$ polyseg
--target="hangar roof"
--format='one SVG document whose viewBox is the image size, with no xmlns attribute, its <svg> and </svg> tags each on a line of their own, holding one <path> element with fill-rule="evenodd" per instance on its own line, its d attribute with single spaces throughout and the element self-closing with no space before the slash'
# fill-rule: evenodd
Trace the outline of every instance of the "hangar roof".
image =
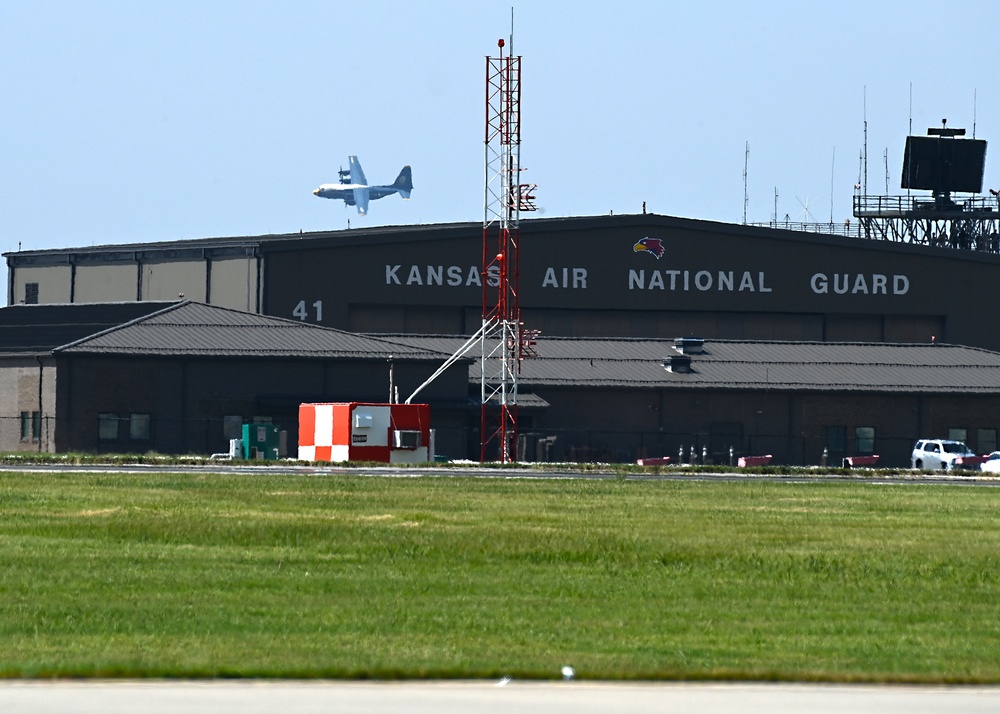
<svg viewBox="0 0 1000 714">
<path fill-rule="evenodd" d="M 433 240 L 461 235 L 481 236 L 482 224 L 474 222 L 377 226 L 334 230 L 270 234 L 250 236 L 214 237 L 165 241 L 3 252 L 9 266 L 51 265 L 96 261 L 186 259 L 207 256 L 253 255 L 271 251 L 275 252 L 357 244 L 386 243 Z M 603 230 L 625 226 L 659 226 L 750 237 L 766 236 L 773 239 L 834 245 L 863 246 L 867 249 L 897 253 L 926 253 L 979 261 L 992 257 L 981 252 L 872 239 L 862 237 L 798 231 L 788 228 L 727 223 L 650 213 L 633 214 L 533 218 L 520 220 L 520 232 L 527 235 L 583 230 Z"/>
<path fill-rule="evenodd" d="M 519 382 L 524 392 L 546 386 L 805 391 L 846 391 L 973 394 L 1000 393 L 1000 353 L 969 347 L 945 344 L 911 344 L 705 340 L 699 353 L 688 352 L 690 371 L 669 370 L 665 365 L 682 354 L 672 339 L 542 337 L 538 341 L 538 357 L 524 360 Z M 219 357 L 278 357 L 423 360 L 441 363 L 468 339 L 462 336 L 364 335 L 189 301 L 54 305 L 18 305 L 0 309 L 0 353 L 10 354 L 199 355 Z M 470 352 L 470 383 L 480 382 L 478 360 Z"/>
<path fill-rule="evenodd" d="M 975 394 L 1000 393 L 1000 353 L 964 346 L 940 344 L 851 343 L 705 340 L 701 354 L 690 354 L 690 372 L 669 371 L 664 364 L 672 356 L 681 356 L 672 339 L 542 337 L 537 340 L 538 357 L 523 360 L 519 386 L 529 389 L 551 386 L 749 390 L 774 389 L 786 391 L 844 391 Z M 464 340 L 450 337 L 394 335 L 391 339 L 442 352 L 456 351 Z M 478 362 L 469 376 L 476 383 L 480 378 Z"/>
<path fill-rule="evenodd" d="M 419 360 L 442 361 L 446 356 L 423 347 L 406 345 L 382 339 L 320 327 L 297 321 L 271 317 L 188 301 L 167 304 L 135 303 L 147 306 L 145 315 L 99 330 L 91 329 L 86 335 L 55 347 L 54 352 L 61 354 L 148 355 L 176 356 L 185 355 L 258 357 L 385 358 L 392 356 L 401 360 Z M 70 315 L 72 308 L 91 309 L 108 305 L 64 305 L 64 313 Z"/>
</svg>

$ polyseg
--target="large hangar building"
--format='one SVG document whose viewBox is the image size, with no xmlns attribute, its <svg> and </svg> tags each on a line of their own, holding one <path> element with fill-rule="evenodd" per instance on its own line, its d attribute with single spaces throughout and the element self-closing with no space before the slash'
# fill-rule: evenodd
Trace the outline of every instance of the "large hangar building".
<svg viewBox="0 0 1000 714">
<path fill-rule="evenodd" d="M 915 434 L 948 434 L 988 453 L 997 447 L 997 405 L 1000 398 L 1000 352 L 950 345 L 633 338 L 549 338 L 538 356 L 524 362 L 521 375 L 519 453 L 525 461 L 627 461 L 652 456 L 726 464 L 738 456 L 771 454 L 779 464 L 839 464 L 846 456 L 881 456 L 880 465 L 906 466 Z M 287 436 L 288 456 L 296 456 L 298 405 L 312 401 L 384 401 L 395 386 L 401 397 L 412 393 L 467 339 L 461 336 L 364 335 L 184 300 L 180 301 L 61 305 L 20 305 L 0 308 L 0 451 L 212 453 L 222 451 L 246 422 L 274 424 Z M 451 458 L 474 458 L 479 453 L 478 360 L 457 362 L 419 394 L 431 407 L 438 454 Z"/>
<path fill-rule="evenodd" d="M 539 364 L 524 368 L 520 453 L 531 460 L 622 460 L 695 451 L 718 463 L 735 454 L 774 453 L 776 461 L 808 464 L 854 454 L 880 453 L 885 465 L 904 466 L 914 439 L 937 436 L 963 437 L 979 452 L 995 449 L 1000 421 L 1000 333 L 993 307 L 1000 297 L 997 250 L 977 250 L 640 214 L 525 220 L 520 223 L 520 304 L 525 327 L 539 330 Z M 121 245 L 8 253 L 8 310 L 21 306 L 151 303 L 182 300 L 318 327 L 377 334 L 427 353 L 442 354 L 481 325 L 483 289 L 482 225 L 458 223 Z M 120 443 L 82 436 L 101 433 L 101 415 L 148 415 L 149 438 L 135 447 L 219 450 L 227 423 L 260 415 L 273 417 L 292 433 L 295 401 L 340 400 L 337 384 L 365 384 L 374 395 L 384 392 L 387 354 L 360 355 L 350 379 L 342 379 L 335 364 L 313 388 L 301 380 L 285 390 L 200 393 L 192 379 L 185 403 L 199 426 L 184 432 L 166 428 L 172 404 L 132 403 L 142 388 L 106 390 L 72 401 L 67 418 L 85 426 L 47 438 L 46 425 L 61 423 L 56 395 L 68 384 L 60 364 L 84 364 L 79 348 L 51 339 L 30 360 L 23 354 L 30 345 L 11 345 L 8 376 L 18 387 L 18 403 L 8 408 L 13 448 L 57 449 L 63 433 L 76 449 L 122 448 Z M 453 375 L 439 398 L 448 417 L 449 456 L 475 457 L 479 421 L 474 363 L 467 382 Z M 260 361 L 208 338 L 204 348 L 235 374 L 254 374 L 245 384 L 266 384 Z M 143 359 L 144 369 L 176 371 L 173 361 L 195 364 L 182 346 L 151 357 L 142 340 L 129 347 L 129 359 Z M 692 356 L 692 373 L 670 371 L 676 337 L 704 339 L 706 354 Z M 210 415 L 192 407 L 206 398 L 220 402 Z M 122 374 L 109 364 L 98 381 Z M 37 360 L 58 365 L 51 377 Z M 294 359 L 326 359 L 322 353 Z"/>
<path fill-rule="evenodd" d="M 994 279 L 1000 259 L 997 253 L 641 214 L 633 215 L 525 220 L 521 222 L 520 301 L 525 326 L 548 336 L 698 337 L 728 339 L 926 343 L 939 341 L 1000 350 L 1000 332 L 993 309 L 1000 297 L 1000 283 Z M 482 322 L 482 227 L 477 223 L 455 223 L 8 253 L 8 304 L 148 301 L 186 299 L 358 332 L 428 334 L 472 334 Z"/>
</svg>

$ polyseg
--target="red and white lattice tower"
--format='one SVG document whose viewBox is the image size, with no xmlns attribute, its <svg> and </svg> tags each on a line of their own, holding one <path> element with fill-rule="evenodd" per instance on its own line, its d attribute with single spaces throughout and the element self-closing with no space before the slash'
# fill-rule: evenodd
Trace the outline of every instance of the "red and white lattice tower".
<svg viewBox="0 0 1000 714">
<path fill-rule="evenodd" d="M 499 57 L 486 57 L 485 185 L 483 240 L 483 299 L 481 339 L 481 461 L 496 459 L 504 463 L 517 461 L 518 379 L 523 351 L 518 282 L 519 260 L 519 216 L 521 210 L 533 210 L 533 186 L 520 185 L 521 57 L 505 56 L 503 39 L 498 41 Z"/>
</svg>

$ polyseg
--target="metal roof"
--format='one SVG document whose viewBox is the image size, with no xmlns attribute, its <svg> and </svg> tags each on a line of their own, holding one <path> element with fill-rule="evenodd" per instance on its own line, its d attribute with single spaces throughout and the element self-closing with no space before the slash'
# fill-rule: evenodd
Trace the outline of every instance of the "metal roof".
<svg viewBox="0 0 1000 714">
<path fill-rule="evenodd" d="M 541 336 L 537 345 L 538 357 L 524 360 L 518 384 L 523 392 L 543 386 L 746 390 L 777 389 L 788 391 L 844 391 L 975 394 L 1000 393 L 1000 353 L 959 345 L 705 340 L 701 354 L 691 354 L 690 372 L 668 371 L 663 363 L 679 353 L 672 339 L 634 338 L 578 338 Z M 0 309 L 0 354 L 40 353 L 126 355 L 380 359 L 442 361 L 468 340 L 463 336 L 373 335 L 356 334 L 300 322 L 187 301 L 18 306 Z M 468 354 L 471 384 L 481 380 L 477 347 Z"/>
<path fill-rule="evenodd" d="M 578 386 L 640 388 L 813 391 L 846 391 L 926 393 L 935 392 L 976 394 L 1000 392 L 1000 353 L 969 347 L 945 344 L 854 343 L 705 340 L 702 354 L 691 354 L 691 372 L 670 372 L 663 364 L 672 355 L 679 355 L 673 339 L 541 337 L 537 340 L 538 357 L 523 360 L 518 386 L 526 390 L 543 386 Z M 454 352 L 464 343 L 464 338 L 394 335 L 391 339 L 442 352 Z M 481 372 L 477 361 L 470 372 L 470 381 L 479 382 Z M 478 357 L 478 347 L 473 347 L 472 358 Z"/>
<path fill-rule="evenodd" d="M 425 348 L 289 320 L 186 301 L 172 305 L 168 308 L 113 327 L 59 347 L 54 351 L 61 354 L 148 355 L 168 356 L 193 355 L 220 357 L 284 357 L 361 359 L 394 357 L 403 360 L 443 360 L 446 356 Z"/>
<path fill-rule="evenodd" d="M 9 266 L 68 263 L 91 259 L 105 260 L 112 256 L 130 260 L 158 258 L 176 252 L 188 254 L 199 251 L 213 252 L 241 249 L 252 251 L 278 251 L 379 242 L 391 243 L 423 241 L 456 236 L 481 236 L 482 224 L 473 222 L 448 223 L 376 226 L 338 230 L 284 233 L 249 236 L 213 237 L 142 243 L 138 242 L 69 248 L 11 251 L 2 254 Z M 519 229 L 525 236 L 552 234 L 562 231 L 599 230 L 627 226 L 648 226 L 784 240 L 796 243 L 802 242 L 858 247 L 870 250 L 897 253 L 946 255 L 950 258 L 977 260 L 1000 260 L 997 256 L 980 252 L 854 237 L 807 232 L 785 228 L 780 224 L 766 227 L 679 217 L 650 213 L 634 214 L 531 218 L 520 221 Z"/>
</svg>

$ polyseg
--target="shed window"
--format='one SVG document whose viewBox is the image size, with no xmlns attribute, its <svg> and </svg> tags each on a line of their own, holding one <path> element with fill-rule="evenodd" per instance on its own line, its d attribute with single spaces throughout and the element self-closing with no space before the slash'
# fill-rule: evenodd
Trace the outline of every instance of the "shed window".
<svg viewBox="0 0 1000 714">
<path fill-rule="evenodd" d="M 39 284 L 35 282 L 25 284 L 25 291 L 24 304 L 38 304 L 39 300 Z"/>
<path fill-rule="evenodd" d="M 855 431 L 856 447 L 857 454 L 874 454 L 875 448 L 875 427 L 857 427 Z"/>
<path fill-rule="evenodd" d="M 239 415 L 225 415 L 223 418 L 223 435 L 226 440 L 237 439 L 242 439 L 242 425 L 244 421 L 243 417 Z"/>
<path fill-rule="evenodd" d="M 977 434 L 976 447 L 981 454 L 987 454 L 997 450 L 996 441 L 996 429 L 978 429 Z"/>
<path fill-rule="evenodd" d="M 39 440 L 41 433 L 41 419 L 40 412 L 36 411 L 29 412 L 23 410 L 20 414 L 21 428 L 21 435 L 20 437 L 22 441 L 33 440 Z"/>
<path fill-rule="evenodd" d="M 100 440 L 108 441 L 117 440 L 119 436 L 119 416 L 115 413 L 101 413 L 98 415 L 99 423 L 99 432 L 98 436 Z"/>
<path fill-rule="evenodd" d="M 130 417 L 130 438 L 133 440 L 149 440 L 151 431 L 150 426 L 150 414 L 139 414 L 133 413 Z"/>
<path fill-rule="evenodd" d="M 826 429 L 826 444 L 827 448 L 830 453 L 842 453 L 846 452 L 846 427 L 842 426 L 828 426 Z"/>
</svg>

